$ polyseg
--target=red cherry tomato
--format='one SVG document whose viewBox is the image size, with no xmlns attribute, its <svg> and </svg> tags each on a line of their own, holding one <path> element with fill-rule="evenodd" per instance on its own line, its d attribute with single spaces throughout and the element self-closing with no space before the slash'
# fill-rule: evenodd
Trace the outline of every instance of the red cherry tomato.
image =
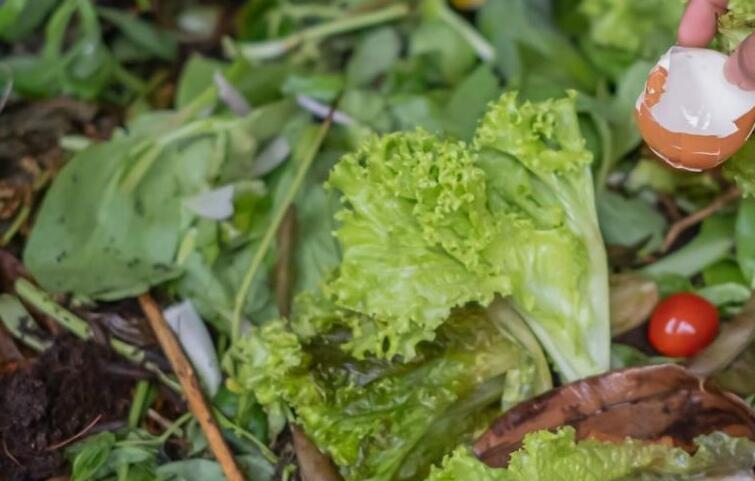
<svg viewBox="0 0 755 481">
<path fill-rule="evenodd" d="M 717 335 L 719 324 L 719 316 L 716 307 L 704 298 L 692 293 L 679 293 L 666 298 L 655 307 L 650 320 L 648 334 L 650 342 L 656 350 L 667 356 L 674 357 L 686 357 L 694 355 L 709 345 Z"/>
</svg>

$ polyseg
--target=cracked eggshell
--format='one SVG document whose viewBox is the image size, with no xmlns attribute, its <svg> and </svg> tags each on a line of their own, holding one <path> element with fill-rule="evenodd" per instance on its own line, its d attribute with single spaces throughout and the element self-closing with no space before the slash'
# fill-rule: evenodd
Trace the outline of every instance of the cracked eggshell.
<svg viewBox="0 0 755 481">
<path fill-rule="evenodd" d="M 659 61 L 650 73 L 644 90 L 637 101 L 635 115 L 642 135 L 649 147 L 661 158 L 674 167 L 697 171 L 714 167 L 727 159 L 743 146 L 755 126 L 755 92 L 744 91 L 724 78 L 724 67 L 727 57 L 722 53 L 708 49 L 672 47 Z"/>
</svg>

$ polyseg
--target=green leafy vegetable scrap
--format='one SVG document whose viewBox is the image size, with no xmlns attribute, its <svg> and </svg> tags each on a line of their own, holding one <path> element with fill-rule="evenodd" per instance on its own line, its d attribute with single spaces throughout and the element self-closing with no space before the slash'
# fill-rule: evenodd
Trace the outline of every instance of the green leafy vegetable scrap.
<svg viewBox="0 0 755 481">
<path fill-rule="evenodd" d="M 513 296 L 514 303 L 566 379 L 575 379 L 607 370 L 609 361 L 607 286 L 607 270 L 603 242 L 598 229 L 590 169 L 591 159 L 579 130 L 573 98 L 520 104 L 511 92 L 492 104 L 479 126 L 472 144 L 443 139 L 421 131 L 370 138 L 355 152 L 344 157 L 334 168 L 328 184 L 341 193 L 344 209 L 337 215 L 341 225 L 337 232 L 344 256 L 335 277 L 324 287 L 336 304 L 366 316 L 352 328 L 351 350 L 357 357 L 370 353 L 389 359 L 398 354 L 409 360 L 415 356 L 416 345 L 432 338 L 453 307 L 472 302 L 487 306 L 496 295 Z"/>
</svg>

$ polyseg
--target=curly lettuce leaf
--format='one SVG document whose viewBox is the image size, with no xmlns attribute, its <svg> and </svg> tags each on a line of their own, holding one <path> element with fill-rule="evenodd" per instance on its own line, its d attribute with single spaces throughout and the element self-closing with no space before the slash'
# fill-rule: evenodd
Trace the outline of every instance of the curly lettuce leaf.
<svg viewBox="0 0 755 481">
<path fill-rule="evenodd" d="M 486 205 L 484 172 L 475 166 L 475 158 L 465 143 L 441 140 L 432 135 L 419 131 L 370 138 L 355 152 L 344 157 L 333 170 L 328 183 L 340 191 L 345 208 L 337 216 L 342 226 L 336 231 L 343 253 L 338 275 L 326 288 L 339 305 L 370 316 L 379 335 L 365 350 L 390 358 L 398 354 L 410 359 L 416 355 L 415 347 L 420 341 L 432 339 L 434 331 L 447 317 L 452 307 L 472 301 L 486 304 L 492 301 L 495 292 L 508 293 L 508 278 L 502 274 L 500 265 L 491 264 L 482 253 L 497 234 L 496 222 Z M 356 339 L 374 330 L 354 333 Z"/>
<path fill-rule="evenodd" d="M 505 325 L 516 322 L 514 311 L 495 313 L 504 319 L 491 320 L 487 312 L 479 307 L 457 309 L 439 330 L 434 342 L 421 344 L 414 360 L 408 363 L 389 362 L 375 357 L 355 358 L 343 350 L 344 330 L 333 329 L 333 319 L 315 319 L 322 315 L 333 315 L 325 305 L 319 313 L 310 305 L 307 320 L 295 320 L 291 326 L 281 319 L 254 329 L 234 346 L 231 356 L 236 362 L 234 383 L 254 395 L 269 411 L 293 410 L 298 421 L 318 447 L 331 456 L 349 481 L 423 479 L 431 465 L 461 442 L 468 441 L 489 423 L 503 407 L 529 397 L 547 388 L 535 356 L 506 331 Z M 320 332 L 313 336 L 312 326 Z"/>
<path fill-rule="evenodd" d="M 356 356 L 370 353 L 387 358 L 397 355 L 412 359 L 418 342 L 431 339 L 452 308 L 472 302 L 487 306 L 495 295 L 512 295 L 516 306 L 567 379 L 576 379 L 608 369 L 609 353 L 606 259 L 595 212 L 590 164 L 592 159 L 579 130 L 573 98 L 520 104 L 510 92 L 491 107 L 478 128 L 472 144 L 445 140 L 420 131 L 375 137 L 336 165 L 328 182 L 341 192 L 344 209 L 338 214 L 341 226 L 337 232 L 344 256 L 336 276 L 325 288 L 336 305 L 364 315 L 351 328 Z"/>
<path fill-rule="evenodd" d="M 620 444 L 606 443 L 593 440 L 575 441 L 575 430 L 571 427 L 565 427 L 555 433 L 542 431 L 529 434 L 524 440 L 523 447 L 512 455 L 509 466 L 504 469 L 490 468 L 477 459 L 466 447 L 459 448 L 450 456 L 445 459 L 441 467 L 433 469 L 427 481 L 580 481 L 679 480 L 706 479 L 749 471 L 755 464 L 755 443 L 745 438 L 734 438 L 722 433 L 715 433 L 696 438 L 697 451 L 692 455 L 679 448 L 630 440 Z"/>
<path fill-rule="evenodd" d="M 575 379 L 607 370 L 609 365 L 609 322 L 607 261 L 596 213 L 590 164 L 592 159 L 580 134 L 573 97 L 517 106 L 515 95 L 507 94 L 488 113 L 479 127 L 475 144 L 480 153 L 479 162 L 486 174 L 491 209 L 501 221 L 501 233 L 493 254 L 512 278 L 514 306 L 526 321 L 566 379 Z"/>
<path fill-rule="evenodd" d="M 751 0 L 730 0 L 728 4 L 728 10 L 726 14 L 719 17 L 719 21 L 718 38 L 719 48 L 726 52 L 731 52 L 749 35 L 755 30 L 755 3 Z"/>
<path fill-rule="evenodd" d="M 755 154 L 755 141 L 750 140 L 730 159 L 724 165 L 723 171 L 725 176 L 729 179 L 735 182 L 742 191 L 743 195 L 749 197 L 755 196 L 755 163 L 751 162 Z"/>
</svg>

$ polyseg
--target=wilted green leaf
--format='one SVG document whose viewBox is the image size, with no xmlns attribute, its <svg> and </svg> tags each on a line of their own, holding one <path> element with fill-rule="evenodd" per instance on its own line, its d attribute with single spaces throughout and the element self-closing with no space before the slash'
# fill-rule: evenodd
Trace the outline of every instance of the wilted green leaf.
<svg viewBox="0 0 755 481">
<path fill-rule="evenodd" d="M 661 246 L 666 226 L 666 220 L 655 208 L 639 198 L 626 198 L 613 192 L 606 191 L 599 196 L 597 201 L 598 215 L 605 243 L 624 246 L 632 246 L 643 241 L 647 242 L 642 250 L 646 252 L 652 252 Z"/>
<path fill-rule="evenodd" d="M 356 86 L 368 85 L 385 72 L 397 61 L 401 52 L 401 39 L 395 29 L 391 27 L 384 27 L 367 33 L 358 43 L 346 68 L 346 75 L 349 83 Z"/>
<path fill-rule="evenodd" d="M 177 42 L 169 32 L 140 19 L 136 16 L 125 12 L 123 10 L 106 7 L 98 7 L 98 14 L 113 24 L 132 42 L 156 57 L 165 60 L 174 60 L 177 54 Z"/>
</svg>

